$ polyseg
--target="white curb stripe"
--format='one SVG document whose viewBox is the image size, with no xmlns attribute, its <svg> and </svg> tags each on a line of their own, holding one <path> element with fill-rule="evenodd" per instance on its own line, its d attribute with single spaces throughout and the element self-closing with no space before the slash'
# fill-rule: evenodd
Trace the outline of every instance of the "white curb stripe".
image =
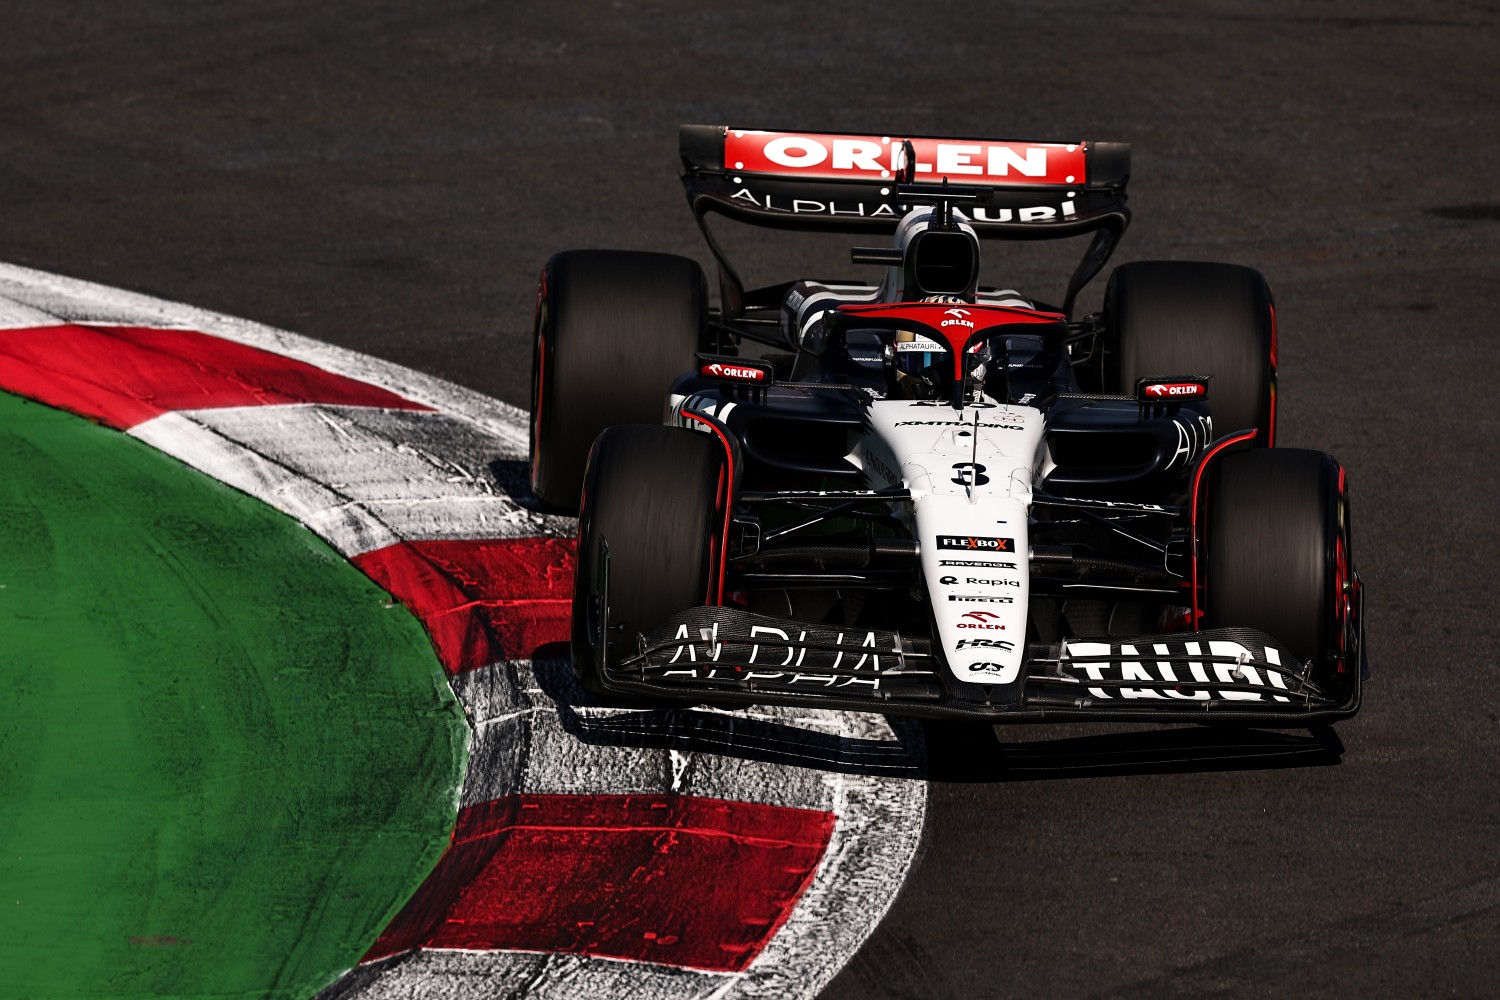
<svg viewBox="0 0 1500 1000">
<path fill-rule="evenodd" d="M 166 454 L 297 519 L 347 557 L 393 545 L 401 539 L 362 506 L 352 503 L 345 495 L 243 447 L 183 413 L 168 413 L 133 427 L 128 433 Z"/>
<path fill-rule="evenodd" d="M 611 713 L 580 708 L 569 670 L 558 665 L 516 662 L 475 670 L 452 681 L 475 729 L 464 803 L 477 803 L 519 792 L 667 792 L 829 810 L 839 817 L 824 860 L 782 929 L 744 973 L 718 974 L 583 956 L 496 952 L 421 951 L 357 969 L 327 992 L 338 996 L 717 997 L 812 997 L 839 971 L 891 905 L 919 845 L 926 795 L 917 727 L 903 724 L 899 740 L 882 717 L 855 713 L 762 708 L 738 712 Z M 194 329 L 283 354 L 373 384 L 441 411 L 430 414 L 328 406 L 245 407 L 172 413 L 134 427 L 134 436 L 296 517 L 351 557 L 405 539 L 523 537 L 571 531 L 571 522 L 541 517 L 512 501 L 490 462 L 519 462 L 526 454 L 525 415 L 512 407 L 411 370 L 249 322 L 22 268 L 0 265 L 0 302 L 0 328 L 55 324 L 57 319 L 101 325 L 134 324 Z"/>
<path fill-rule="evenodd" d="M 485 802 L 517 791 L 536 794 L 655 793 L 666 791 L 721 798 L 732 788 L 734 799 L 758 804 L 833 811 L 854 796 L 872 805 L 851 822 L 868 825 L 871 833 L 901 818 L 879 801 L 878 788 L 891 779 L 846 772 L 859 768 L 916 777 L 910 746 L 903 746 L 882 718 L 851 713 L 764 706 L 735 712 L 704 708 L 656 712 L 576 707 L 584 699 L 566 663 L 533 663 L 523 660 L 464 673 L 451 680 L 475 730 L 470 772 L 465 784 L 464 805 Z M 496 762 L 513 759 L 521 742 L 529 748 L 518 775 L 495 780 L 505 771 Z M 879 868 L 880 857 L 870 857 L 868 863 Z M 520 739 L 515 733 L 524 726 L 530 730 Z"/>
<path fill-rule="evenodd" d="M 322 1000 L 364 997 L 398 1000 L 486 1000 L 499 997 L 533 1000 L 625 1000 L 629 998 L 673 998 L 677 1000 L 722 1000 L 739 995 L 744 973 L 716 973 L 573 955 L 518 952 L 484 952 L 428 950 L 392 958 L 354 971 L 336 987 L 319 995 Z"/>
<path fill-rule="evenodd" d="M 446 413 L 323 405 L 235 407 L 180 411 L 139 424 L 129 432 L 218 478 L 224 477 L 194 460 L 195 450 L 207 446 L 206 433 L 232 447 L 205 451 L 207 461 L 224 462 L 237 450 L 255 456 L 256 469 L 243 470 L 233 485 L 302 519 L 348 556 L 358 555 L 400 540 L 515 538 L 571 534 L 574 521 L 528 511 L 505 491 L 521 489 L 527 471 L 511 450 L 514 443 Z M 315 522 L 282 505 L 286 473 L 318 485 L 325 492 L 306 501 L 324 505 Z M 365 528 L 371 523 L 388 528 L 384 542 Z M 501 482 L 494 465 L 509 466 L 511 482 Z"/>
<path fill-rule="evenodd" d="M 463 387 L 396 364 L 265 325 L 135 293 L 0 262 L 0 329 L 54 325 L 59 321 L 98 326 L 136 325 L 195 330 L 299 360 L 333 373 L 377 385 L 403 397 L 458 417 L 507 442 L 504 454 L 519 457 L 529 453 L 526 411 Z"/>
</svg>

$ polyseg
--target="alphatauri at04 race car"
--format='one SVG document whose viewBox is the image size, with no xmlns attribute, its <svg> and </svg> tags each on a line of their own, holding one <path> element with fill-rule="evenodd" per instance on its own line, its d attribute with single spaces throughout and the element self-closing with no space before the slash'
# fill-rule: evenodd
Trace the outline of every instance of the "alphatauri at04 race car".
<svg viewBox="0 0 1500 1000">
<path fill-rule="evenodd" d="M 1345 471 L 1325 453 L 1275 447 L 1277 322 L 1269 286 L 1255 269 L 1215 262 L 1126 263 L 1111 272 L 1102 313 L 1074 318 L 1076 295 L 1101 269 L 1126 228 L 1129 146 L 771 132 L 684 125 L 679 138 L 687 197 L 719 266 L 719 308 L 709 308 L 705 276 L 693 260 L 656 253 L 588 250 L 557 253 L 542 273 L 535 324 L 531 478 L 541 503 L 580 515 L 571 650 L 584 689 L 627 703 L 780 703 L 1001 722 L 1064 719 L 1215 722 L 1308 727 L 1357 712 L 1364 660 Z M 706 222 L 711 214 L 782 228 L 882 234 L 889 241 L 852 251 L 870 280 L 799 280 L 747 292 Z M 981 282 L 981 240 L 1091 236 L 1059 307 Z"/>
</svg>

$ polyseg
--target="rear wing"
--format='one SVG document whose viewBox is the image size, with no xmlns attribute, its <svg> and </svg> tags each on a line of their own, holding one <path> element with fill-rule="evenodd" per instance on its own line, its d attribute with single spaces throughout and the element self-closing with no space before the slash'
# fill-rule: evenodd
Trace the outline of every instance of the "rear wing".
<svg viewBox="0 0 1500 1000">
<path fill-rule="evenodd" d="M 744 288 L 706 224 L 707 215 L 718 214 L 758 226 L 831 232 L 893 232 L 904 211 L 897 188 L 900 181 L 934 184 L 946 180 L 979 198 L 964 211 L 980 238 L 1025 240 L 1069 237 L 1092 232 L 1096 235 L 1069 287 L 1068 302 L 1103 265 L 1130 221 L 1125 192 L 1130 170 L 1130 146 L 1122 143 L 1088 142 L 1067 143 L 748 130 L 724 126 L 682 125 L 679 132 L 682 178 L 690 206 L 719 264 L 726 312 L 739 312 Z"/>
</svg>

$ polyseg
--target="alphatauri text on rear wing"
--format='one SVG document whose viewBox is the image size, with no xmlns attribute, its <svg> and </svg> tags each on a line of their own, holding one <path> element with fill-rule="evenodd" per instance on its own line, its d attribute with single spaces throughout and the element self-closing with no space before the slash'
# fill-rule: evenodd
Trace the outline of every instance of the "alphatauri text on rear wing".
<svg viewBox="0 0 1500 1000">
<path fill-rule="evenodd" d="M 679 132 L 682 178 L 693 212 L 720 266 L 730 310 L 743 298 L 743 286 L 705 222 L 708 214 L 719 214 L 758 226 L 836 232 L 894 232 L 914 185 L 928 188 L 946 182 L 965 200 L 964 211 L 978 237 L 1029 240 L 1096 234 L 1072 282 L 1079 288 L 1100 269 L 1129 223 L 1125 192 L 1130 172 L 1130 146 L 1124 143 L 1027 141 L 738 129 L 726 126 L 682 125 Z"/>
</svg>

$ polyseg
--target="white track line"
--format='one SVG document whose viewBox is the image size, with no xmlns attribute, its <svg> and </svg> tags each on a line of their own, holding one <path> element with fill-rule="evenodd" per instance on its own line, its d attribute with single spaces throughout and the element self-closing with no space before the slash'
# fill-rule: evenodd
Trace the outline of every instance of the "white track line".
<svg viewBox="0 0 1500 1000">
<path fill-rule="evenodd" d="M 833 811 L 838 817 L 827 855 L 785 925 L 744 973 L 720 974 L 581 956 L 508 952 L 419 951 L 355 969 L 327 991 L 329 996 L 596 998 L 812 997 L 835 975 L 877 925 L 895 898 L 918 847 L 926 805 L 918 729 L 902 725 L 898 736 L 880 715 L 787 709 L 626 713 L 587 708 L 564 664 L 516 662 L 493 665 L 452 680 L 475 732 L 462 799 L 467 805 L 515 793 L 667 792 Z M 572 521 L 541 517 L 512 500 L 503 481 L 527 455 L 525 415 L 513 407 L 409 369 L 250 322 L 28 269 L 0 264 L 0 328 L 47 326 L 60 320 L 97 325 L 143 325 L 193 329 L 296 358 L 434 407 L 435 413 L 324 406 L 243 407 L 171 413 L 134 427 L 133 435 L 297 518 L 348 556 L 359 555 L 403 539 L 524 537 L 569 532 Z"/>
<path fill-rule="evenodd" d="M 333 504 L 316 523 L 281 505 L 279 493 L 264 497 L 256 477 L 267 471 L 259 468 L 232 484 L 303 520 L 351 557 L 382 545 L 366 543 L 366 535 L 331 537 L 319 527 L 326 522 L 339 531 L 352 518 L 364 518 L 386 527 L 397 540 L 513 538 L 572 533 L 572 519 L 546 517 L 523 507 L 508 492 L 490 465 L 508 462 L 522 476 L 519 461 L 503 450 L 512 442 L 447 413 L 320 405 L 234 407 L 174 412 L 136 426 L 130 433 L 194 465 L 193 452 L 207 443 L 206 433 L 229 447 L 212 451 L 246 453 L 284 473 L 315 484 L 329 492 L 319 500 Z"/>
<path fill-rule="evenodd" d="M 630 998 L 673 998 L 677 1000 L 722 1000 L 743 995 L 744 974 L 717 973 L 571 955 L 518 952 L 481 952 L 429 950 L 396 957 L 358 969 L 319 998 L 378 997 L 388 1000 L 465 1000 L 502 997 L 530 1000 L 626 1000 Z"/>
</svg>

